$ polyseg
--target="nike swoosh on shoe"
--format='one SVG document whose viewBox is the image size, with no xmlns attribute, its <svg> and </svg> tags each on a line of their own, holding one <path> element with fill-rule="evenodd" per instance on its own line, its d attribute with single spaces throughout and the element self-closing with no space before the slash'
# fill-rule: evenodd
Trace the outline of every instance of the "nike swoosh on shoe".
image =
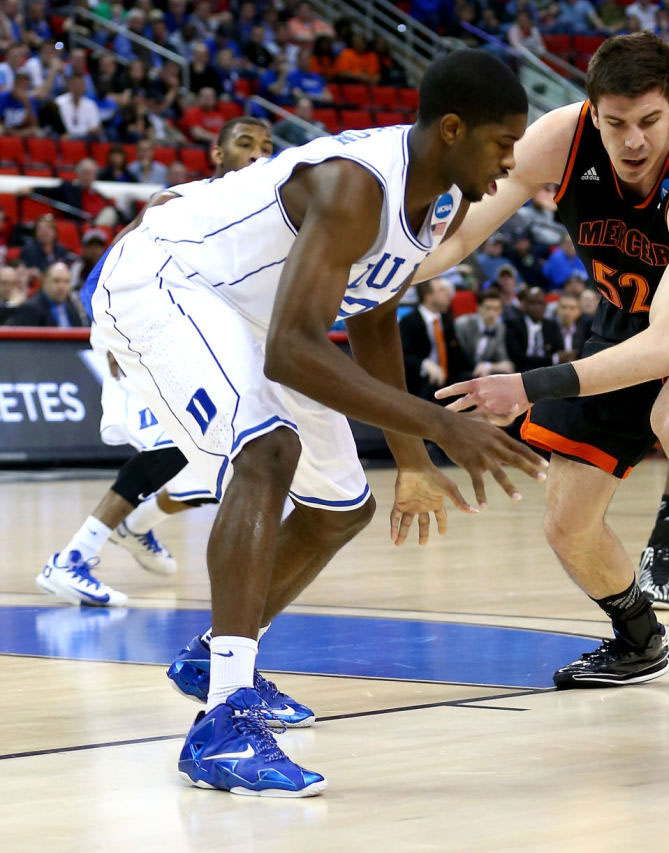
<svg viewBox="0 0 669 853">
<path fill-rule="evenodd" d="M 230 752 L 207 756 L 202 757 L 201 761 L 219 759 L 233 759 L 252 758 L 256 753 L 252 746 L 248 744 L 245 750 L 241 752 Z"/>
</svg>

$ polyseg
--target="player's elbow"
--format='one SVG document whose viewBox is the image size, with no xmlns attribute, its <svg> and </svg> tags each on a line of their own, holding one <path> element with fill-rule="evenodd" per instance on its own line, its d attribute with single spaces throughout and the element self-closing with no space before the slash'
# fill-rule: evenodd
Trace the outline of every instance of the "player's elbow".
<svg viewBox="0 0 669 853">
<path fill-rule="evenodd" d="M 295 367 L 291 356 L 290 347 L 286 346 L 286 339 L 281 336 L 275 336 L 271 335 L 267 338 L 264 365 L 264 374 L 267 379 L 281 384 L 288 385 L 292 384 Z"/>
</svg>

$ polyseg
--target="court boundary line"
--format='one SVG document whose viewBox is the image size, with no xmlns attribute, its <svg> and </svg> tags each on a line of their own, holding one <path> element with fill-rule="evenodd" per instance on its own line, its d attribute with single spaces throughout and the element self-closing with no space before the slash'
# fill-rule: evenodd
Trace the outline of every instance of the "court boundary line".
<svg viewBox="0 0 669 853">
<path fill-rule="evenodd" d="M 337 715 L 331 715 L 317 718 L 317 722 L 338 722 L 344 720 L 421 710 L 428 710 L 439 707 L 460 707 L 469 709 L 502 710 L 518 712 L 530 710 L 525 708 L 486 706 L 481 703 L 546 693 L 546 688 L 514 691 L 510 693 L 495 694 L 484 696 L 402 706 L 366 711 L 360 711 Z M 0 755 L 0 761 L 59 754 L 149 743 L 154 743 L 185 738 L 185 733 L 174 734 L 77 745 L 4 754 Z"/>
<path fill-rule="evenodd" d="M 504 690 L 508 689 L 512 690 L 544 692 L 554 690 L 554 687 L 532 687 L 521 685 L 510 685 L 470 682 L 445 681 L 439 680 L 398 678 L 378 676 L 341 673 L 308 672 L 293 670 L 277 670 L 263 667 L 263 672 L 278 675 L 288 675 L 325 678 L 338 678 L 397 683 L 472 687 L 484 689 L 489 688 Z M 23 658 L 54 661 L 67 661 L 81 663 L 92 663 L 117 664 L 128 666 L 167 667 L 170 663 L 157 663 L 137 661 L 125 661 L 106 659 L 63 657 L 56 656 L 0 652 L 0 657 Z M 599 639 L 585 637 L 583 639 Z"/>
</svg>

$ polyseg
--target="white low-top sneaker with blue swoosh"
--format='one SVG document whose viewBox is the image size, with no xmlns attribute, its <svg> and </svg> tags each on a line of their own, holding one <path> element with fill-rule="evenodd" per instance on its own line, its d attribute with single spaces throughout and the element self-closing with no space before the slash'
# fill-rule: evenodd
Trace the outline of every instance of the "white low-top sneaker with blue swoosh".
<svg viewBox="0 0 669 853">
<path fill-rule="evenodd" d="M 92 575 L 91 571 L 100 561 L 96 558 L 83 562 L 81 552 L 73 550 L 66 557 L 60 553 L 53 554 L 36 578 L 37 586 L 44 592 L 71 603 L 86 606 L 107 607 L 124 606 L 128 600 L 125 594 L 106 585 Z"/>
<path fill-rule="evenodd" d="M 109 537 L 109 541 L 126 549 L 145 570 L 162 575 L 171 575 L 177 572 L 177 562 L 166 547 L 154 536 L 152 529 L 142 533 L 133 532 L 124 521 L 119 524 Z"/>
<path fill-rule="evenodd" d="M 229 696 L 227 700 L 208 713 L 200 712 L 187 736 L 179 758 L 178 769 L 185 781 L 198 787 L 215 788 L 237 794 L 267 797 L 305 797 L 318 795 L 327 788 L 327 782 L 322 775 L 302 768 L 290 759 L 279 747 L 263 713 L 266 707 L 256 690 L 242 687 Z"/>
</svg>

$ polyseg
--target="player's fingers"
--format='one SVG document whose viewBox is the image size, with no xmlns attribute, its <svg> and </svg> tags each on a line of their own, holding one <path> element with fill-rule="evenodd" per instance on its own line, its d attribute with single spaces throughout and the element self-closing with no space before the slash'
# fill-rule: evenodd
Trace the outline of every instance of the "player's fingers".
<svg viewBox="0 0 669 853">
<path fill-rule="evenodd" d="M 506 450 L 504 461 L 510 465 L 521 470 L 525 473 L 541 481 L 546 480 L 546 470 L 548 466 L 547 462 L 528 447 L 510 438 L 504 434 L 502 434 Z"/>
<path fill-rule="evenodd" d="M 487 506 L 487 500 L 482 470 L 468 470 L 474 490 L 475 496 L 480 508 L 485 509 Z"/>
<path fill-rule="evenodd" d="M 522 496 L 509 479 L 501 466 L 495 465 L 490 467 L 490 470 L 494 478 L 509 496 L 513 500 L 521 500 Z"/>
<path fill-rule="evenodd" d="M 474 411 L 478 410 L 478 403 L 476 403 L 474 396 L 469 394 L 451 403 L 446 406 L 446 409 L 450 411 L 457 412 L 466 410 L 474 406 L 475 407 Z"/>
<path fill-rule="evenodd" d="M 402 513 L 397 535 L 395 541 L 395 545 L 400 546 L 405 542 L 412 524 L 414 516 L 412 513 Z"/>
<path fill-rule="evenodd" d="M 463 512 L 474 514 L 478 512 L 477 508 L 472 506 L 464 497 L 457 486 L 450 480 L 446 487 L 446 490 L 449 498 L 457 509 Z"/>
<path fill-rule="evenodd" d="M 434 396 L 438 399 L 444 399 L 453 396 L 471 393 L 475 387 L 473 380 L 457 383 L 456 383 L 447 387 L 437 390 Z"/>
<path fill-rule="evenodd" d="M 418 519 L 419 541 L 419 545 L 425 545 L 428 543 L 429 537 L 430 520 L 429 513 L 425 512 L 419 514 Z"/>
<path fill-rule="evenodd" d="M 447 515 L 446 511 L 443 507 L 440 509 L 435 511 L 434 514 L 437 525 L 439 535 L 442 536 L 446 534 L 447 530 Z"/>
<path fill-rule="evenodd" d="M 399 530 L 402 513 L 399 509 L 393 508 L 390 514 L 390 538 L 393 543 L 396 542 Z"/>
</svg>

